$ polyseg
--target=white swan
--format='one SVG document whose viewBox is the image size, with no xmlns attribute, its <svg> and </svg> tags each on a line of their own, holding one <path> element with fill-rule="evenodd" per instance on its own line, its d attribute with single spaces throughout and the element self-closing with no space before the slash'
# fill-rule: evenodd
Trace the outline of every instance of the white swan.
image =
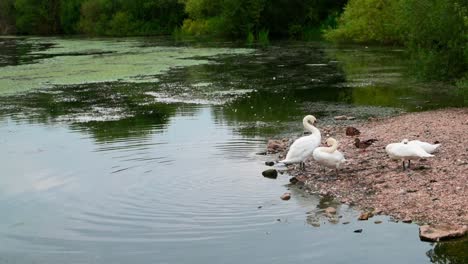
<svg viewBox="0 0 468 264">
<path fill-rule="evenodd" d="M 430 154 L 431 154 L 436 151 L 436 149 L 441 145 L 439 144 L 432 144 L 418 140 L 411 140 L 413 141 L 409 141 L 408 144 L 415 144 L 422 148 L 424 151 Z"/>
<path fill-rule="evenodd" d="M 330 147 L 320 147 L 316 148 L 313 152 L 313 158 L 320 164 L 326 167 L 335 169 L 336 174 L 338 175 L 338 170 L 341 164 L 345 163 L 345 158 L 341 152 L 337 150 L 338 144 L 338 142 L 333 138 L 328 138 L 326 142 L 326 144 Z"/>
<path fill-rule="evenodd" d="M 402 160 L 403 162 L 403 170 L 405 170 L 405 160 L 408 160 L 408 168 L 409 168 L 411 160 L 422 158 L 432 157 L 434 156 L 426 152 L 417 144 L 409 144 L 407 139 L 405 139 L 399 143 L 392 143 L 387 145 L 385 149 L 387 153 L 391 159 Z"/>
<path fill-rule="evenodd" d="M 286 164 L 300 163 L 302 168 L 305 169 L 305 164 L 304 162 L 313 152 L 320 144 L 321 140 L 321 133 L 317 128 L 313 126 L 316 121 L 315 117 L 311 115 L 306 115 L 303 120 L 303 125 L 305 129 L 312 133 L 310 135 L 301 137 L 294 141 L 289 150 L 287 154 L 285 159 L 278 162 Z"/>
</svg>

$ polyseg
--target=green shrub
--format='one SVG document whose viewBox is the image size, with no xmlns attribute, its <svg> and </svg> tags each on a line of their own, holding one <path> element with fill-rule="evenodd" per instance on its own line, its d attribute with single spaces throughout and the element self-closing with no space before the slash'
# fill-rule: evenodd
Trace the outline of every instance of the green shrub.
<svg viewBox="0 0 468 264">
<path fill-rule="evenodd" d="M 126 13 L 121 11 L 118 11 L 118 12 L 114 14 L 111 20 L 109 21 L 108 26 L 108 30 L 106 30 L 106 35 L 117 36 L 123 36 L 135 34 L 135 29 L 132 18 Z"/>
<path fill-rule="evenodd" d="M 247 33 L 246 42 L 249 46 L 250 45 L 254 43 L 255 42 L 255 38 L 253 32 L 250 31 Z"/>
<path fill-rule="evenodd" d="M 445 80 L 455 79 L 460 77 L 468 71 L 468 40 L 467 5 L 460 5 L 461 2 L 454 0 L 434 0 L 428 1 L 410 0 L 406 0 L 401 8 L 402 27 L 405 33 L 405 37 L 404 41 L 411 55 L 413 63 L 413 68 L 416 75 L 424 79 Z"/>
<path fill-rule="evenodd" d="M 329 28 L 325 30 L 324 35 L 325 39 L 337 42 L 353 42 L 362 43 L 366 42 L 393 43 L 401 43 L 400 28 L 397 16 L 398 13 L 399 1 L 373 0 L 350 0 L 346 6 L 343 13 L 338 19 L 338 28 L 333 28 L 332 21 L 328 22 L 331 24 Z"/>
<path fill-rule="evenodd" d="M 258 36 L 258 41 L 261 46 L 265 46 L 269 45 L 269 30 L 267 29 L 263 29 L 259 31 Z"/>
</svg>

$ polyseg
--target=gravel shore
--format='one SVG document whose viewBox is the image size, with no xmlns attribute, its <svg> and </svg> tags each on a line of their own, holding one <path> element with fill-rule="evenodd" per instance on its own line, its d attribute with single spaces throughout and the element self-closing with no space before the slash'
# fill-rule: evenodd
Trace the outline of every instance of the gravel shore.
<svg viewBox="0 0 468 264">
<path fill-rule="evenodd" d="M 332 170 L 322 168 L 310 158 L 306 163 L 307 167 L 304 172 L 297 167 L 291 166 L 289 172 L 307 187 L 323 195 L 332 196 L 344 203 L 353 205 L 363 210 L 371 210 L 377 213 L 389 215 L 399 220 L 414 221 L 419 223 L 444 224 L 462 226 L 468 224 L 468 108 L 461 109 L 447 109 L 415 113 L 409 113 L 394 117 L 357 123 L 353 126 L 361 132 L 359 136 L 345 136 L 346 126 L 341 126 L 338 120 L 334 126 L 318 127 L 322 134 L 322 143 L 329 137 L 334 137 L 340 144 L 338 149 L 345 155 L 347 162 L 341 167 L 338 178 Z M 441 147 L 434 153 L 435 157 L 426 159 L 413 161 L 410 169 L 403 171 L 401 161 L 393 161 L 389 159 L 384 149 L 387 144 L 400 141 L 405 138 L 412 140 L 416 139 L 432 143 L 439 140 Z M 374 138 L 378 140 L 364 150 L 354 147 L 354 139 L 357 137 L 363 140 Z M 279 155 L 284 156 L 287 149 Z"/>
</svg>

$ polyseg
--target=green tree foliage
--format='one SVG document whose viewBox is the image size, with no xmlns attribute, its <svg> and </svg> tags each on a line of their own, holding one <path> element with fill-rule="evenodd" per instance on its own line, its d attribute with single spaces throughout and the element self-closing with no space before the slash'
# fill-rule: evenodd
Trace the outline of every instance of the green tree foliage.
<svg viewBox="0 0 468 264">
<path fill-rule="evenodd" d="M 81 15 L 78 26 L 80 32 L 90 35 L 103 35 L 106 33 L 111 14 L 112 14 L 112 5 L 107 3 L 107 0 L 85 0 L 81 6 Z"/>
<path fill-rule="evenodd" d="M 252 0 L 185 0 L 185 10 L 189 17 L 184 22 L 182 29 L 183 32 L 194 35 L 203 35 L 208 34 L 225 36 L 237 38 L 247 38 L 253 35 L 258 39 L 260 33 L 269 32 L 269 35 L 279 37 L 290 36 L 301 38 L 307 29 L 320 27 L 321 23 L 333 14 L 340 12 L 346 0 L 329 1 L 325 0 Z M 262 34 L 263 39 L 266 34 Z"/>
<path fill-rule="evenodd" d="M 344 11 L 338 21 L 339 27 L 335 29 L 330 29 L 325 32 L 325 38 L 337 42 L 355 42 L 362 43 L 375 42 L 388 44 L 391 43 L 401 43 L 401 38 L 399 33 L 400 28 L 398 16 L 399 0 L 350 0 L 346 6 Z"/>
<path fill-rule="evenodd" d="M 402 1 L 401 11 L 402 29 L 404 32 L 403 40 L 411 53 L 416 69 L 416 73 L 425 79 L 453 79 L 461 76 L 468 71 L 468 2 L 455 0 L 430 0 L 426 1 L 410 0 Z"/>
<path fill-rule="evenodd" d="M 265 8 L 262 13 L 261 26 L 263 28 L 268 28 L 273 36 L 291 36 L 297 38 L 302 38 L 302 34 L 310 28 L 317 28 L 330 16 L 341 11 L 342 8 L 347 1 L 343 0 L 332 1 L 322 0 L 270 0 L 265 6 Z"/>
<path fill-rule="evenodd" d="M 78 28 L 78 24 L 80 17 L 80 10 L 83 0 L 61 0 L 60 9 L 60 19 L 61 29 L 63 33 L 68 34 L 73 34 L 77 33 Z"/>
<path fill-rule="evenodd" d="M 60 0 L 16 0 L 15 3 L 16 26 L 18 33 L 27 34 L 56 34 L 60 33 L 60 22 L 59 18 Z"/>
<path fill-rule="evenodd" d="M 0 34 L 10 34 L 15 32 L 15 19 L 14 12 L 15 14 L 14 5 L 14 0 L 0 0 Z"/>
<path fill-rule="evenodd" d="M 71 34 L 82 33 L 90 35 L 112 35 L 116 36 L 168 34 L 181 25 L 185 17 L 184 4 L 176 0 L 135 0 L 131 1 L 125 0 L 0 0 L 0 32 L 15 25 L 19 34 L 38 34 L 42 35 L 61 34 Z"/>
</svg>

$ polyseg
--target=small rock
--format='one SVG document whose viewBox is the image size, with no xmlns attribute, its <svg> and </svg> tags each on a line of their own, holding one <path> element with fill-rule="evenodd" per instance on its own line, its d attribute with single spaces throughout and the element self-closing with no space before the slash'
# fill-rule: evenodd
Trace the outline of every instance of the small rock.
<svg viewBox="0 0 468 264">
<path fill-rule="evenodd" d="M 291 197 L 291 193 L 286 192 L 286 193 L 283 194 L 280 198 L 283 200 L 289 200 Z"/>
<path fill-rule="evenodd" d="M 336 209 L 332 207 L 328 207 L 325 209 L 325 213 L 329 215 L 333 215 L 336 214 Z"/>
<path fill-rule="evenodd" d="M 418 191 L 415 189 L 409 189 L 405 192 L 410 193 L 414 193 Z"/>
<path fill-rule="evenodd" d="M 412 223 L 412 219 L 408 218 L 406 218 L 401 221 L 404 223 Z"/>
<path fill-rule="evenodd" d="M 377 220 L 373 222 L 376 224 L 381 224 L 383 222 L 379 220 Z"/>
<path fill-rule="evenodd" d="M 353 136 L 360 135 L 360 131 L 354 127 L 347 127 L 346 130 L 346 135 L 349 136 Z"/>
<path fill-rule="evenodd" d="M 367 220 L 374 215 L 370 212 L 363 212 L 358 218 L 358 220 Z"/>
<path fill-rule="evenodd" d="M 262 175 L 267 178 L 276 179 L 278 175 L 278 174 L 277 170 L 273 169 L 269 169 L 264 171 L 263 170 Z"/>
<path fill-rule="evenodd" d="M 419 236 L 422 241 L 437 241 L 450 239 L 454 238 L 461 237 L 467 234 L 468 230 L 468 226 L 442 225 L 424 225 L 419 228 Z"/>
<path fill-rule="evenodd" d="M 296 184 L 299 180 L 295 177 L 293 177 L 289 179 L 289 182 L 292 184 Z"/>
<path fill-rule="evenodd" d="M 257 152 L 256 155 L 267 155 L 267 152 L 265 151 L 261 152 Z"/>
<path fill-rule="evenodd" d="M 355 120 L 356 118 L 352 116 L 348 116 L 347 115 L 346 120 Z"/>
<path fill-rule="evenodd" d="M 341 115 L 339 116 L 335 116 L 334 119 L 337 120 L 347 120 L 347 116 L 345 115 Z"/>
<path fill-rule="evenodd" d="M 356 229 L 358 230 L 354 230 L 354 233 L 362 233 L 363 229 Z"/>
<path fill-rule="evenodd" d="M 258 206 L 257 209 L 261 209 L 262 207 L 263 206 Z"/>
<path fill-rule="evenodd" d="M 348 221 L 346 221 L 341 224 L 345 224 L 344 225 L 351 223 Z"/>
<path fill-rule="evenodd" d="M 276 219 L 276 221 L 281 222 L 281 219 L 277 218 L 279 219 Z"/>
<path fill-rule="evenodd" d="M 272 161 L 267 161 L 266 160 L 265 165 L 269 166 L 273 166 L 274 164 L 274 162 Z"/>
</svg>

